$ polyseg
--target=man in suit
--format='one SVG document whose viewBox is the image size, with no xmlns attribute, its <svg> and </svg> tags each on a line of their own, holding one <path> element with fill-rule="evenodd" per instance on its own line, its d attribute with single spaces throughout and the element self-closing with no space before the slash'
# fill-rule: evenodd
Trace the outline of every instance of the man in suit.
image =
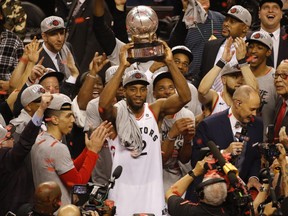
<svg viewBox="0 0 288 216">
<path fill-rule="evenodd" d="M 288 139 L 287 134 L 288 132 L 286 126 L 288 123 L 287 109 L 288 91 L 288 60 L 283 60 L 277 68 L 277 69 L 274 75 L 274 83 L 277 93 L 279 96 L 276 103 L 275 113 L 273 122 L 275 126 L 274 129 L 274 139 L 278 141 L 278 139 L 287 149 L 288 145 Z"/>
<path fill-rule="evenodd" d="M 224 50 L 225 45 L 227 41 L 226 39 L 230 37 L 234 39 L 238 37 L 245 39 L 247 33 L 251 24 L 252 19 L 251 15 L 248 10 L 239 5 L 234 5 L 228 12 L 222 26 L 222 34 L 223 38 L 218 39 L 209 41 L 205 44 L 202 57 L 202 61 L 198 78 L 199 83 L 206 74 L 218 61 L 221 57 Z M 215 81 L 212 88 L 218 91 L 222 91 L 223 87 L 221 83 L 221 79 L 220 74 Z M 234 54 L 229 64 L 232 65 L 244 63 L 246 62 L 245 59 L 237 60 Z M 232 45 L 231 49 L 232 53 L 235 49 Z"/>
<path fill-rule="evenodd" d="M 251 145 L 257 142 L 262 142 L 263 124 L 261 120 L 256 117 L 255 118 L 256 112 L 260 105 L 260 100 L 259 93 L 251 87 L 246 85 L 243 85 L 238 88 L 233 95 L 233 102 L 231 108 L 217 114 L 208 117 L 199 123 L 194 141 L 192 157 L 190 158 L 195 162 L 197 162 L 200 148 L 205 146 L 208 141 L 212 141 L 215 142 L 223 153 L 230 153 L 234 164 L 239 170 L 239 176 L 248 184 L 248 188 L 254 187 L 258 190 L 261 186 L 256 177 L 260 169 L 260 155 L 257 148 Z M 236 136 L 234 136 L 240 133 L 245 136 L 244 140 Z M 248 133 L 243 133 L 245 129 Z"/>
<path fill-rule="evenodd" d="M 41 33 L 43 41 L 43 50 L 40 52 L 39 57 L 40 61 L 43 56 L 44 58 L 42 65 L 45 67 L 63 73 L 67 82 L 75 83 L 77 78 L 79 74 L 79 71 L 75 64 L 71 45 L 65 42 L 65 28 L 63 19 L 59 17 L 55 16 L 51 16 L 44 19 L 41 23 Z"/>
<path fill-rule="evenodd" d="M 279 65 L 281 61 L 288 58 L 288 42 L 286 37 L 286 33 L 284 28 L 281 28 L 281 26 L 280 22 L 283 16 L 282 8 L 284 3 L 280 0 L 262 0 L 259 5 L 260 7 L 259 14 L 259 18 L 261 22 L 260 25 L 260 31 L 263 31 L 267 33 L 271 36 L 273 43 L 273 50 L 272 54 L 267 60 L 267 65 L 270 66 L 274 67 L 276 69 L 278 65 Z"/>
</svg>

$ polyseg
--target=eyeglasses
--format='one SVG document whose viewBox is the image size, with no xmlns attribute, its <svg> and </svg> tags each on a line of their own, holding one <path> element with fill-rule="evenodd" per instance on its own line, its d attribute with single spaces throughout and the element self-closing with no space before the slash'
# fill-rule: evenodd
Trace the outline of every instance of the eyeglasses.
<svg viewBox="0 0 288 216">
<path fill-rule="evenodd" d="M 272 75 L 274 79 L 278 79 L 279 75 L 282 79 L 286 80 L 288 76 L 288 74 L 284 73 L 280 74 L 279 73 L 276 73 L 272 74 Z"/>
</svg>

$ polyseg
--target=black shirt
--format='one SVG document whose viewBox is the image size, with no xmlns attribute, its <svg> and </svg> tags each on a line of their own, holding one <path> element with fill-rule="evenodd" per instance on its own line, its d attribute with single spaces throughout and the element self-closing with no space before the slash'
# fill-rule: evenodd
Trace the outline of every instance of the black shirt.
<svg viewBox="0 0 288 216">
<path fill-rule="evenodd" d="M 171 216 L 222 216 L 229 216 L 229 215 L 225 209 L 221 206 L 214 206 L 201 202 L 196 204 L 194 203 L 188 203 L 190 202 L 185 203 L 184 204 L 185 200 L 178 196 L 174 195 L 168 199 L 168 211 Z"/>
</svg>

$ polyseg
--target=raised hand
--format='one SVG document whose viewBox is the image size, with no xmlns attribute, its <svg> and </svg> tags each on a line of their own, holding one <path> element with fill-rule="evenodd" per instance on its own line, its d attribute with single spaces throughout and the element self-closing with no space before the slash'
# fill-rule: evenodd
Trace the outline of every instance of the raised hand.
<svg viewBox="0 0 288 216">
<path fill-rule="evenodd" d="M 112 125 L 110 122 L 106 121 L 105 121 L 101 123 L 99 127 L 98 127 L 94 130 L 89 138 L 88 139 L 88 134 L 85 134 L 85 142 L 87 149 L 96 153 L 99 153 L 101 150 L 105 140 L 110 134 L 109 132 Z"/>
<path fill-rule="evenodd" d="M 244 40 L 245 39 L 241 38 L 237 37 L 238 38 L 235 38 L 234 42 L 234 46 L 236 50 L 236 56 L 237 60 L 240 60 L 245 58 L 246 57 L 247 49 L 247 45 Z"/>
<path fill-rule="evenodd" d="M 95 75 L 99 73 L 102 69 L 109 61 L 107 58 L 106 54 L 104 53 L 101 55 L 100 56 L 98 52 L 96 52 L 90 64 L 89 63 L 89 68 L 90 72 L 88 72 L 92 75 Z"/>
<path fill-rule="evenodd" d="M 44 58 L 43 56 L 38 63 L 38 64 L 35 65 L 32 69 L 31 73 L 28 78 L 29 81 L 33 83 L 42 76 L 43 76 L 43 75 L 46 71 L 45 67 L 42 65 Z"/>
<path fill-rule="evenodd" d="M 224 51 L 221 58 L 225 61 L 227 62 L 231 62 L 229 61 L 231 60 L 233 55 L 234 55 L 235 51 L 231 51 L 231 48 L 233 41 L 232 37 L 229 37 L 226 41 L 225 48 L 224 46 Z"/>
</svg>

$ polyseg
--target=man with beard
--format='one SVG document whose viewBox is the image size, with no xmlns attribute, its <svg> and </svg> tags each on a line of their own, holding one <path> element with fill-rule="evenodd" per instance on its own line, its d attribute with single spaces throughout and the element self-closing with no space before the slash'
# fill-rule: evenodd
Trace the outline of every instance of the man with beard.
<svg viewBox="0 0 288 216">
<path fill-rule="evenodd" d="M 86 147 L 78 157 L 73 161 L 66 145 L 62 143 L 63 136 L 71 132 L 75 120 L 71 108 L 71 101 L 68 96 L 61 94 L 52 94 L 53 98 L 48 108 L 44 114 L 45 121 L 47 122 L 47 131 L 39 134 L 31 151 L 31 159 L 34 184 L 36 186 L 41 183 L 47 181 L 55 181 L 60 187 L 62 192 L 62 196 L 61 200 L 63 205 L 68 204 L 71 202 L 69 190 L 74 184 L 85 184 L 90 180 L 91 172 L 98 158 L 98 154 L 101 149 L 108 132 L 105 126 L 109 127 L 106 121 L 92 133 L 90 137 L 86 135 L 85 139 Z"/>
<path fill-rule="evenodd" d="M 120 63 L 116 72 L 112 78 L 104 88 L 100 96 L 99 103 L 99 112 L 102 119 L 108 119 L 115 123 L 119 141 L 115 150 L 115 155 L 113 161 L 113 167 L 120 165 L 124 167 L 122 173 L 114 187 L 109 194 L 109 199 L 113 199 L 117 208 L 117 215 L 121 216 L 132 215 L 135 213 L 152 213 L 156 215 L 166 215 L 165 206 L 163 184 L 162 165 L 160 137 L 157 123 L 162 120 L 164 116 L 177 113 L 187 103 L 191 100 L 191 95 L 186 80 L 179 70 L 173 59 L 173 55 L 171 50 L 165 42 L 161 41 L 165 48 L 165 53 L 164 60 L 172 76 L 178 94 L 174 94 L 166 98 L 162 98 L 157 100 L 151 104 L 146 103 L 148 81 L 144 73 L 138 70 L 134 70 L 129 72 L 124 76 L 123 81 L 124 93 L 126 100 L 122 100 L 113 106 L 117 90 L 121 82 L 125 69 L 131 65 L 127 60 L 126 53 L 128 49 L 134 47 L 132 43 L 126 44 L 121 48 L 119 57 Z"/>
<path fill-rule="evenodd" d="M 213 114 L 224 110 L 228 108 L 232 105 L 233 101 L 232 96 L 235 90 L 239 87 L 245 83 L 255 89 L 258 89 L 258 85 L 255 77 L 251 71 L 247 63 L 231 66 L 226 63 L 231 61 L 233 53 L 231 50 L 233 39 L 231 37 L 227 39 L 223 53 L 221 59 L 217 63 L 205 76 L 202 80 L 200 84 L 198 90 L 199 96 L 199 100 L 203 105 L 211 104 L 211 114 Z M 246 52 L 246 46 L 244 40 L 236 37 L 234 44 L 236 51 L 236 56 L 237 60 L 245 58 Z M 217 92 L 211 88 L 215 80 L 219 75 L 221 72 L 221 78 L 223 85 L 223 91 Z"/>
<path fill-rule="evenodd" d="M 52 70 L 57 71 L 63 73 L 67 82 L 71 83 L 75 83 L 77 78 L 79 74 L 79 70 L 75 64 L 71 64 L 72 67 L 68 68 L 68 64 L 63 63 L 68 61 L 68 58 L 72 58 L 74 62 L 73 56 L 72 47 L 69 43 L 65 43 L 65 28 L 63 19 L 59 17 L 55 16 L 51 16 L 44 19 L 41 23 L 41 34 L 43 41 L 43 49 L 39 55 L 39 60 L 44 57 L 42 64 L 44 67 L 54 69 Z"/>
<path fill-rule="evenodd" d="M 228 39 L 232 36 L 234 43 L 237 38 L 245 41 L 247 32 L 248 32 L 252 21 L 252 17 L 248 10 L 239 5 L 236 5 L 229 9 L 226 15 L 225 19 L 222 26 L 222 36 L 225 38 L 221 38 L 214 40 L 206 42 L 203 52 L 201 66 L 200 65 L 199 83 L 205 75 L 216 65 L 218 61 L 221 57 Z M 221 81 L 221 76 L 219 75 L 215 80 L 212 88 L 220 92 L 223 88 Z M 230 62 L 229 61 L 230 66 L 237 64 L 237 63 L 242 64 L 246 62 L 245 56 L 241 59 L 237 58 L 237 60 L 235 55 L 232 55 Z M 235 52 L 236 46 L 232 45 L 231 50 Z"/>
</svg>

